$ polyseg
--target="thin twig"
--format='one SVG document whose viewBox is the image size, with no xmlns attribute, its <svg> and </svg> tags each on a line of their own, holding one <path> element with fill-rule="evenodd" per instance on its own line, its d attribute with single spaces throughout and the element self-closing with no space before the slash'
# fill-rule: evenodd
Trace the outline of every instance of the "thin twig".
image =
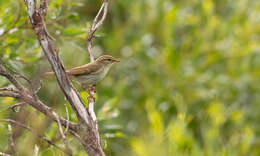
<svg viewBox="0 0 260 156">
<path fill-rule="evenodd" d="M 93 86 L 89 86 L 88 91 L 89 89 L 89 98 L 88 96 L 89 107 L 88 108 L 92 118 L 96 123 L 97 121 L 97 120 L 94 109 L 95 99 L 94 95 L 95 97 L 95 92 L 96 88 L 94 84 Z"/>
<path fill-rule="evenodd" d="M 94 34 L 97 30 L 103 23 L 107 15 L 108 9 L 108 0 L 104 0 L 104 1 L 101 6 L 96 16 L 93 21 L 89 34 L 87 38 L 87 47 L 90 59 L 90 62 L 94 62 L 94 56 L 92 52 L 92 41 L 95 36 Z M 97 120 L 94 109 L 95 99 L 95 95 L 96 89 L 95 85 L 89 85 L 88 87 L 89 92 L 88 103 L 88 108 L 90 115 L 94 122 L 96 131 L 98 132 L 98 125 Z M 98 142 L 100 145 L 100 137 L 98 134 L 97 139 L 98 137 Z M 102 11 L 103 13 L 103 14 L 100 20 L 100 18 Z"/>
<path fill-rule="evenodd" d="M 17 151 L 16 153 L 16 150 L 14 142 L 12 129 L 11 124 L 8 124 L 9 138 L 9 142 L 11 150 L 13 155 L 16 155 Z"/>
<path fill-rule="evenodd" d="M 22 102 L 15 104 L 9 107 L 11 110 L 12 108 L 12 111 L 17 113 L 18 111 L 19 113 L 20 108 L 26 104 L 25 102 Z M 14 109 L 17 107 L 18 107 L 18 110 Z"/>
<path fill-rule="evenodd" d="M 39 87 L 34 90 L 34 94 L 36 94 L 40 91 L 41 87 L 42 89 L 43 83 L 41 79 L 40 82 L 38 83 L 40 83 Z"/>
<path fill-rule="evenodd" d="M 24 0 L 26 1 L 27 9 L 30 21 L 37 36 L 44 53 L 48 59 L 50 63 L 58 81 L 60 87 L 69 102 L 76 113 L 78 118 L 82 123 L 89 124 L 90 120 L 88 113 L 86 110 L 83 100 L 80 96 L 80 95 L 75 89 L 72 85 L 65 71 L 65 69 L 63 63 L 49 37 L 48 38 L 47 30 L 44 19 L 40 13 L 39 14 L 39 9 L 36 8 L 36 1 L 34 0 Z"/>
<path fill-rule="evenodd" d="M 69 114 L 68 110 L 67 105 L 68 104 L 64 103 L 66 114 L 67 118 L 67 122 L 68 120 L 69 121 Z M 69 129 L 69 122 L 68 122 L 67 123 L 66 128 L 64 133 L 66 136 Z"/>
<path fill-rule="evenodd" d="M 25 76 L 19 73 L 10 67 L 5 63 L 1 60 L 2 61 L 0 62 L 5 64 L 5 68 L 9 71 L 10 71 L 15 74 L 13 75 L 15 76 L 11 76 L 6 70 L 7 75 L 6 73 L 7 76 L 6 77 L 11 81 L 8 77 L 13 78 L 15 81 L 15 78 L 20 78 L 25 80 L 29 85 L 31 91 L 34 92 L 33 89 L 33 85 L 31 80 Z M 32 94 L 35 100 L 37 99 L 36 96 L 36 94 Z M 20 83 L 16 80 L 18 84 Z M 41 88 L 41 85 L 40 86 Z"/>
<path fill-rule="evenodd" d="M 0 156 L 11 156 L 11 155 L 1 152 L 0 151 Z"/>
<path fill-rule="evenodd" d="M 39 148 L 36 144 L 34 147 L 34 156 L 38 156 Z"/>
<path fill-rule="evenodd" d="M 7 78 L 18 90 L 23 91 L 24 89 L 24 88 L 13 76 L 8 73 L 2 65 L 1 63 L 3 62 L 0 60 L 0 75 L 1 75 Z"/>
<path fill-rule="evenodd" d="M 65 153 L 67 153 L 68 154 L 65 149 L 62 148 L 57 145 L 50 140 L 45 137 L 37 132 L 37 131 L 32 129 L 28 126 L 24 124 L 14 120 L 10 119 L 0 119 L 0 122 L 7 122 L 23 128 L 29 131 L 43 140 L 49 144 L 64 152 Z"/>
<path fill-rule="evenodd" d="M 31 84 L 31 81 L 25 76 L 19 73 L 13 69 L 6 63 L 4 62 L 0 59 L 0 63 L 3 65 L 4 65 L 5 68 L 12 73 L 13 73 L 15 78 L 21 78 L 25 80 L 28 84 Z"/>
<path fill-rule="evenodd" d="M 98 29 L 103 23 L 107 15 L 108 5 L 108 0 L 105 0 L 103 4 L 104 6 L 103 15 L 100 21 L 96 24 L 95 29 Z"/>
<path fill-rule="evenodd" d="M 65 71 L 64 65 L 49 36 L 47 32 L 46 23 L 45 25 L 44 17 L 36 6 L 36 0 L 25 0 L 26 6 L 27 6 L 27 10 L 32 27 L 36 34 L 44 53 L 49 61 L 54 72 L 60 87 L 76 114 L 79 121 L 78 128 L 80 137 L 83 138 L 84 143 L 82 144 L 88 155 L 93 156 L 103 156 L 105 155 L 100 143 L 99 134 L 92 117 L 90 117 L 90 114 L 86 108 L 83 100 L 80 95 L 75 89 L 71 83 Z M 56 120 L 58 123 L 61 130 L 62 130 L 60 125 L 62 124 L 58 121 L 62 118 L 57 118 Z M 48 110 L 48 113 L 50 116 L 56 118 L 52 111 L 50 115 Z M 90 44 L 93 37 L 94 33 L 89 33 L 93 35 L 90 38 Z M 66 137 L 64 141 L 66 145 Z M 27 101 L 23 100 L 28 103 L 30 99 Z M 94 62 L 94 56 L 92 60 Z M 94 28 L 97 29 L 96 25 Z M 107 3 L 107 0 L 104 1 Z M 101 20 L 105 18 L 101 18 Z M 60 130 L 61 136 L 62 134 Z M 96 30 L 92 31 L 95 32 Z M 91 44 L 90 47 L 91 50 Z M 91 53 L 91 51 L 88 52 Z M 32 97 L 27 97 L 30 98 Z"/>
<path fill-rule="evenodd" d="M 53 120 L 56 121 L 56 119 L 53 115 L 52 112 L 53 112 L 52 108 L 48 107 L 48 106 L 38 99 L 36 93 L 34 93 L 31 86 L 31 90 L 29 90 L 25 88 L 8 72 L 6 70 L 1 63 L 2 63 L 1 58 L 0 61 L 0 75 L 1 75 L 7 78 L 18 90 L 19 91 L 13 91 L 9 89 L 5 88 L 2 90 L 9 90 L 11 91 L 0 92 L 0 97 L 9 97 L 20 98 L 23 102 L 27 103 L 32 106 L 39 111 L 43 113 L 48 117 Z M 75 131 L 77 131 L 77 124 L 68 121 L 60 117 L 60 120 L 63 126 L 66 125 L 66 127 L 69 123 L 69 128 Z M 31 83 L 29 84 L 32 85 Z"/>
<path fill-rule="evenodd" d="M 20 95 L 16 93 L 10 92 L 2 92 L 4 93 L 0 92 L 0 97 L 9 97 L 20 98 Z"/>
<path fill-rule="evenodd" d="M 12 88 L 6 87 L 2 87 L 4 88 L 0 88 L 0 91 L 8 91 L 18 93 L 18 91 L 17 91 Z"/>
<path fill-rule="evenodd" d="M 71 156 L 73 156 L 73 153 L 70 147 L 65 135 L 64 134 L 61 123 L 60 122 L 58 115 L 54 112 L 53 111 L 54 116 L 56 116 L 57 121 L 60 134 L 66 147 L 66 149 L 67 153 Z"/>
<path fill-rule="evenodd" d="M 93 23 L 90 30 L 87 40 L 87 47 L 90 59 L 90 62 L 94 62 L 94 56 L 92 52 L 92 41 L 94 37 L 94 34 L 97 30 L 103 23 L 103 22 L 105 19 L 107 15 L 108 5 L 108 0 L 104 0 L 104 1 L 96 16 L 93 21 Z M 102 11 L 103 11 L 103 13 L 102 17 L 98 22 L 98 20 L 100 16 Z"/>
</svg>

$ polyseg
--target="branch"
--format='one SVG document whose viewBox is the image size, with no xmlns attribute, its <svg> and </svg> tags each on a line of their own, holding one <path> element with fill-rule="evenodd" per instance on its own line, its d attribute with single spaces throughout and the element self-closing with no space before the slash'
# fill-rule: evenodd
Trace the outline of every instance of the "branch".
<svg viewBox="0 0 260 156">
<path fill-rule="evenodd" d="M 55 113 L 54 114 L 57 120 L 58 126 L 59 131 L 64 143 L 65 144 L 67 153 L 71 156 L 73 156 L 73 153 L 70 147 L 65 135 L 64 134 L 61 123 L 60 122 L 58 115 Z"/>
<path fill-rule="evenodd" d="M 97 30 L 103 23 L 107 15 L 108 5 L 108 0 L 104 0 L 104 1 L 95 18 L 93 21 L 93 23 L 90 30 L 87 41 L 87 47 L 90 59 L 90 62 L 94 62 L 94 56 L 92 52 L 92 41 L 94 37 L 94 34 Z M 89 95 L 90 95 L 88 99 L 89 111 L 92 118 L 95 122 L 97 122 L 96 116 L 94 110 L 95 97 L 95 93 L 96 91 L 95 86 L 89 86 Z M 103 13 L 102 17 L 98 22 L 98 20 L 100 17 L 103 10 Z M 98 125 L 96 123 L 96 128 L 98 129 Z"/>
<path fill-rule="evenodd" d="M 34 147 L 34 156 L 38 156 L 39 148 L 36 144 Z"/>
<path fill-rule="evenodd" d="M 25 105 L 27 103 L 23 102 L 22 102 L 15 104 L 9 107 L 11 109 L 12 109 L 13 112 L 19 112 L 20 108 L 21 107 Z M 18 107 L 17 110 L 14 108 Z"/>
<path fill-rule="evenodd" d="M 104 0 L 103 4 L 102 5 L 93 21 L 93 23 L 90 30 L 87 40 L 87 47 L 90 59 L 90 62 L 94 62 L 94 56 L 92 52 L 92 41 L 95 36 L 94 35 L 94 34 L 97 30 L 103 23 L 107 15 L 108 5 L 108 0 Z M 88 110 L 92 119 L 94 120 L 95 124 L 95 128 L 98 133 L 98 125 L 97 120 L 94 109 L 95 99 L 96 87 L 95 85 L 91 85 L 89 86 L 88 87 L 89 92 L 88 103 Z M 98 136 L 98 143 L 100 144 L 101 141 L 99 135 Z M 100 18 L 102 11 L 103 13 L 103 14 L 100 20 Z"/>
<path fill-rule="evenodd" d="M 14 142 L 12 128 L 10 124 L 8 124 L 9 138 L 9 142 L 11 143 L 9 143 L 11 148 L 12 154 L 16 155 L 17 154 Z"/>
<path fill-rule="evenodd" d="M 0 156 L 11 156 L 11 155 L 1 152 L 0 151 Z"/>
<path fill-rule="evenodd" d="M 2 64 L 0 66 L 0 75 L 1 75 L 7 78 L 18 90 L 23 91 L 24 91 L 24 87 L 12 76 L 9 74 L 7 72 L 3 66 L 2 65 Z M 2 60 L 1 62 L 0 63 L 2 63 Z"/>
<path fill-rule="evenodd" d="M 32 129 L 28 126 L 24 124 L 14 120 L 8 119 L 0 119 L 0 122 L 7 122 L 12 124 L 23 128 L 29 131 L 43 140 L 49 144 L 64 152 L 65 153 L 67 153 L 68 154 L 65 149 L 62 148 L 57 145 L 50 140 L 45 137 L 37 132 L 37 131 Z"/>
<path fill-rule="evenodd" d="M 36 109 L 44 114 L 51 119 L 57 122 L 56 118 L 57 117 L 53 116 L 53 110 L 38 99 L 34 92 L 29 90 L 25 88 L 9 73 L 6 70 L 2 65 L 0 61 L 0 75 L 1 75 L 7 78 L 16 88 L 20 88 L 19 91 L 17 91 L 11 88 L 6 88 L 8 87 L 1 88 L 2 91 L 6 91 L 4 92 L 0 92 L 0 97 L 12 97 L 20 99 L 24 102 L 27 103 Z M 70 122 L 60 117 L 61 124 L 64 126 L 69 125 L 69 128 L 74 131 L 77 131 L 77 124 Z M 28 84 L 30 81 L 29 79 L 29 81 Z M 30 86 L 32 85 L 31 83 Z"/>
<path fill-rule="evenodd" d="M 69 114 L 68 110 L 67 105 L 68 104 L 64 103 L 66 113 L 67 119 L 67 121 L 71 120 L 69 118 Z M 66 136 L 69 129 L 69 124 L 67 124 L 66 127 L 65 132 L 65 134 Z"/>
<path fill-rule="evenodd" d="M 86 108 L 82 99 L 79 93 L 75 89 L 72 85 L 65 71 L 64 65 L 52 43 L 50 35 L 49 35 L 45 24 L 44 17 L 41 13 L 41 9 L 37 9 L 35 0 L 25 0 L 25 2 L 30 21 L 35 32 L 37 36 L 44 53 L 50 63 L 53 70 L 57 79 L 58 83 L 66 98 L 69 102 L 76 114 L 80 124 L 79 123 L 80 136 L 84 139 L 84 144 L 82 144 L 87 152 L 89 156 L 94 156 L 98 155 L 103 156 L 105 155 L 101 147 L 100 142 L 98 129 L 96 127 L 96 122 L 92 119 L 94 119 L 90 114 Z M 51 117 L 55 117 L 53 114 L 53 112 Z M 99 28 L 95 26 L 95 29 Z"/>
<path fill-rule="evenodd" d="M 5 93 L 0 93 L 0 97 L 9 97 L 20 98 L 20 95 L 16 93 L 10 92 L 3 92 Z"/>
<path fill-rule="evenodd" d="M 108 5 L 108 0 L 104 0 L 104 1 L 101 7 L 94 20 L 89 33 L 87 40 L 87 46 L 90 59 L 90 62 L 94 62 L 94 56 L 92 52 L 92 39 L 94 38 L 94 34 L 97 30 L 103 23 L 103 22 L 105 19 L 107 15 Z M 103 14 L 101 20 L 98 21 L 98 20 L 100 16 L 102 11 L 103 11 Z"/>
<path fill-rule="evenodd" d="M 17 91 L 12 88 L 6 87 L 2 87 L 4 88 L 0 88 L 0 91 L 6 91 L 18 93 L 18 91 Z"/>
<path fill-rule="evenodd" d="M 26 2 L 28 10 L 29 17 L 39 41 L 44 52 L 50 63 L 55 74 L 61 89 L 64 93 L 67 99 L 70 103 L 72 107 L 77 114 L 78 118 L 81 122 L 89 123 L 89 117 L 82 99 L 79 94 L 74 88 L 69 80 L 64 68 L 64 66 L 59 56 L 51 42 L 48 36 L 47 31 L 43 17 L 39 14 L 39 10 L 37 9 L 36 8 L 36 2 L 33 0 L 27 0 Z"/>
</svg>

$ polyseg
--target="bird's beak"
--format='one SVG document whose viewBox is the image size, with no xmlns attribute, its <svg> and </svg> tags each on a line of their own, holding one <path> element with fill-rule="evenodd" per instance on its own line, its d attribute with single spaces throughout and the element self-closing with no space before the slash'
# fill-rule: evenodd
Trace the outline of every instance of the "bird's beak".
<svg viewBox="0 0 260 156">
<path fill-rule="evenodd" d="M 120 62 L 120 60 L 116 59 L 114 59 L 113 62 Z"/>
</svg>

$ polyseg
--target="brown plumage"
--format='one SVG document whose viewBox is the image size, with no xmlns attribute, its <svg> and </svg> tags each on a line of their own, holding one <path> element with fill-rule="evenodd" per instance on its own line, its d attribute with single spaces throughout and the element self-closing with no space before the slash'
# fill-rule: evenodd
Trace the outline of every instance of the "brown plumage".
<svg viewBox="0 0 260 156">
<path fill-rule="evenodd" d="M 66 72 L 70 77 L 74 79 L 82 85 L 86 85 L 95 84 L 106 76 L 106 75 L 113 63 L 117 62 L 121 62 L 120 61 L 111 56 L 107 55 L 103 55 L 96 59 L 94 62 L 86 64 L 81 66 L 66 70 Z M 53 75 L 55 73 L 51 72 L 47 72 L 46 74 L 45 72 L 45 76 Z"/>
</svg>

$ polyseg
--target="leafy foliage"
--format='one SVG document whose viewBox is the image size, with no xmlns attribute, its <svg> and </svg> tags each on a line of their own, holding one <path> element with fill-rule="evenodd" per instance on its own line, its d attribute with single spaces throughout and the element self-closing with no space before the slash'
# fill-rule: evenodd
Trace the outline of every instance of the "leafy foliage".
<svg viewBox="0 0 260 156">
<path fill-rule="evenodd" d="M 96 106 L 102 137 L 103 146 L 108 155 L 137 155 L 141 156 L 152 155 L 256 155 L 260 155 L 260 128 L 259 124 L 260 98 L 259 94 L 260 90 L 259 80 L 260 74 L 260 1 L 256 0 L 190 0 L 119 0 L 110 2 L 109 14 L 103 26 L 97 33 L 94 50 L 96 56 L 103 54 L 109 54 L 121 59 L 120 64 L 116 65 L 109 74 L 97 87 L 97 101 Z M 37 82 L 42 72 L 50 70 L 49 66 L 44 56 L 34 33 L 31 29 L 22 0 L 0 0 L 0 56 L 6 65 L 32 78 Z M 51 2 L 46 19 L 49 32 L 56 39 L 55 44 L 67 68 L 88 63 L 88 56 L 85 45 L 87 33 L 92 21 L 100 7 L 101 1 L 91 0 L 56 0 Z M 7 107 L 19 101 L 8 98 L 0 98 L 0 118 L 22 119 L 29 125 L 62 146 L 62 142 L 57 134 L 57 125 L 46 119 L 44 115 L 27 106 L 23 107 L 19 113 L 12 113 Z M 31 155 L 35 144 L 40 145 L 40 155 L 64 155 L 60 151 L 48 145 L 30 133 L 16 127 L 15 131 L 16 137 L 15 142 L 19 152 L 24 155 Z M 66 101 L 54 79 L 44 80 L 44 86 L 39 94 L 40 98 L 51 106 L 62 115 L 66 117 L 64 105 Z M 6 124 L 0 124 L 0 151 L 6 151 L 8 146 L 8 133 Z M 70 136 L 69 141 L 76 155 L 85 155 L 81 145 Z M 75 121 L 77 117 L 69 106 L 70 120 Z M 5 86 L 9 85 L 5 78 L 0 78 L 0 85 Z M 87 94 L 82 91 L 82 95 L 87 102 Z M 76 84 L 77 89 L 82 89 Z"/>
</svg>

